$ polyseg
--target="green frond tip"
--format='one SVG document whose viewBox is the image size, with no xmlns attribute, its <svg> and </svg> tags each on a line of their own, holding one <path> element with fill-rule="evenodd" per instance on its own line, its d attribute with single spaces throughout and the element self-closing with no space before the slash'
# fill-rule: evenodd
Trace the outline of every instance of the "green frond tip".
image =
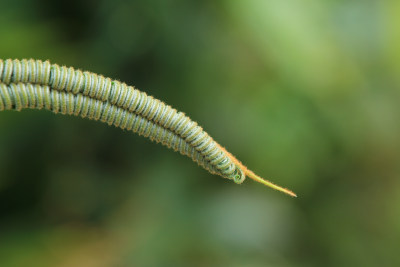
<svg viewBox="0 0 400 267">
<path fill-rule="evenodd" d="M 240 168 L 236 168 L 236 170 L 235 170 L 233 179 L 236 184 L 241 184 L 245 180 L 246 176 Z"/>
<path fill-rule="evenodd" d="M 27 60 L 9 59 L 0 61 L 0 110 L 15 110 L 19 111 L 26 108 L 37 109 L 46 109 L 56 113 L 67 114 L 100 121 L 124 129 L 132 131 L 148 138 L 152 141 L 162 144 L 189 157 L 194 161 L 212 174 L 216 174 L 240 184 L 244 181 L 247 176 L 256 181 L 292 196 L 297 196 L 289 190 L 276 185 L 254 174 L 232 155 L 210 137 L 202 128 L 183 113 L 135 88 L 124 83 L 89 72 L 58 65 L 45 61 L 31 59 Z"/>
</svg>

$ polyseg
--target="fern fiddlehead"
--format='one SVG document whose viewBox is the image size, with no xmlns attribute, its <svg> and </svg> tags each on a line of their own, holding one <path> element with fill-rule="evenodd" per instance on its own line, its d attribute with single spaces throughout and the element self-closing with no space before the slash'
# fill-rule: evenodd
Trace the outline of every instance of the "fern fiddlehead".
<svg viewBox="0 0 400 267">
<path fill-rule="evenodd" d="M 9 60 L 0 60 L 0 110 L 20 110 L 26 108 L 40 109 L 44 108 L 55 113 L 67 114 L 100 121 L 125 129 L 132 131 L 175 150 L 189 157 L 212 174 L 216 174 L 240 184 L 247 176 L 256 181 L 292 196 L 297 196 L 292 192 L 261 178 L 248 169 L 232 155 L 210 137 L 202 128 L 183 113 L 176 110 L 159 100 L 124 83 L 89 72 L 52 64 L 48 61 L 7 59 Z"/>
</svg>

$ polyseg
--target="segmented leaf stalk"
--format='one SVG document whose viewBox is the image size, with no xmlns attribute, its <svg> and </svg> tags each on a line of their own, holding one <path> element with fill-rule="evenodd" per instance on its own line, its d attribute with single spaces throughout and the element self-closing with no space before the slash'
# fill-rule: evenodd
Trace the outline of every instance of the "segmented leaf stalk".
<svg viewBox="0 0 400 267">
<path fill-rule="evenodd" d="M 211 173 L 230 179 L 239 184 L 243 182 L 246 176 L 256 181 L 292 196 L 297 196 L 289 190 L 276 185 L 256 175 L 246 167 L 209 136 L 202 128 L 183 113 L 176 110 L 159 100 L 124 83 L 89 72 L 52 64 L 48 61 L 7 59 L 8 60 L 0 60 L 0 110 L 15 110 L 19 111 L 25 108 L 38 109 L 44 108 L 57 113 L 73 115 L 94 120 L 99 120 L 108 124 L 137 133 L 175 150 L 189 157 Z"/>
</svg>

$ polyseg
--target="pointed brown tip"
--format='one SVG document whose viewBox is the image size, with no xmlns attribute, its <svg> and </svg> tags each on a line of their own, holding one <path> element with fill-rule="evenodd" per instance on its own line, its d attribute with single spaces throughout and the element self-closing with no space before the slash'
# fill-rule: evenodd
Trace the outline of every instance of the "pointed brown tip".
<svg viewBox="0 0 400 267">
<path fill-rule="evenodd" d="M 258 182 L 276 190 L 284 193 L 293 197 L 297 197 L 297 195 L 293 192 L 290 190 L 283 187 L 277 185 L 269 181 L 264 179 L 257 175 L 253 172 L 247 169 L 246 168 L 245 174 L 250 178 Z"/>
</svg>

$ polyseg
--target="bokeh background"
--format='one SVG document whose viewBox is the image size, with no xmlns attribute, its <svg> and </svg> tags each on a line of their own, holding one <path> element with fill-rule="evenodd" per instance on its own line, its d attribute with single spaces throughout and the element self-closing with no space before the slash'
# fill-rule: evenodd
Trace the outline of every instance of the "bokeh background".
<svg viewBox="0 0 400 267">
<path fill-rule="evenodd" d="M 257 173 L 293 190 L 300 196 L 294 199 L 248 180 L 240 186 L 205 171 L 185 157 L 134 134 L 96 122 L 34 110 L 10 111 L 0 113 L 0 266 L 320 266 L 400 266 L 400 2 L 396 0 L 225 0 L 221 1 L 147 0 L 139 1 L 21 0 L 0 0 L 0 58 L 33 58 L 92 71 L 133 85 L 184 112 L 201 125 L 219 142 Z"/>
</svg>

